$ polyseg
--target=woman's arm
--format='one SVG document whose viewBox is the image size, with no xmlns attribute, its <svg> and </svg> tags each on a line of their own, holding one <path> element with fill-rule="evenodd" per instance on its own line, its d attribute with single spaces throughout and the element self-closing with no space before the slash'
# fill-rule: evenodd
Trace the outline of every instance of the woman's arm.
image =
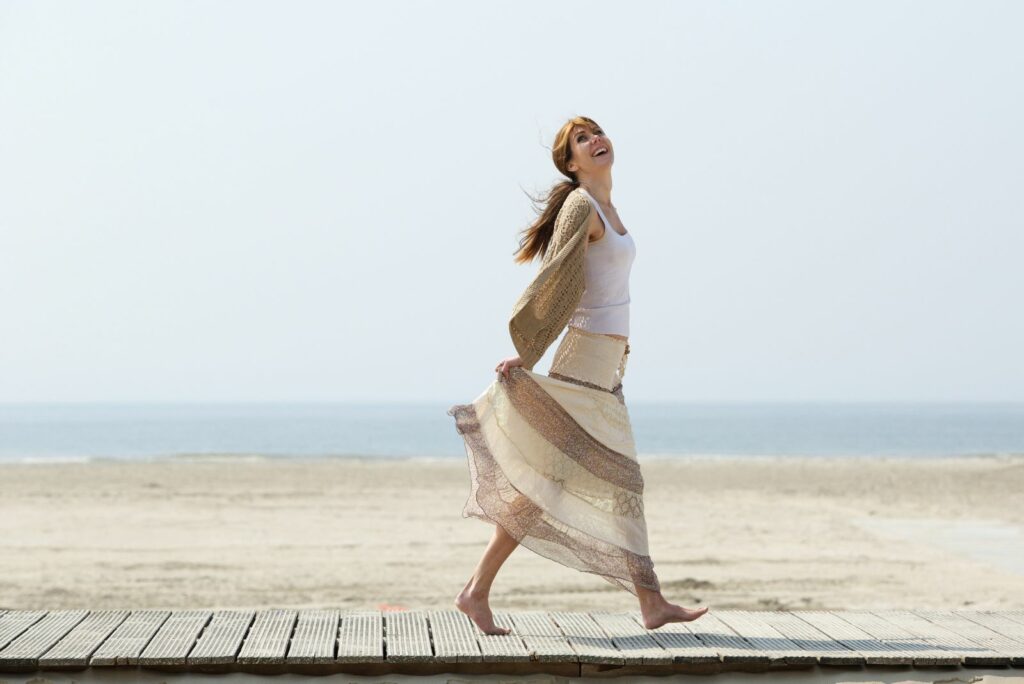
<svg viewBox="0 0 1024 684">
<path fill-rule="evenodd" d="M 578 192 L 571 192 L 556 217 L 553 235 L 538 272 L 514 306 L 509 325 L 512 340 L 525 368 L 531 369 L 566 326 L 578 304 L 585 288 L 584 275 L 584 260 L 588 237 L 592 225 L 589 220 L 593 210 L 591 203 Z"/>
</svg>

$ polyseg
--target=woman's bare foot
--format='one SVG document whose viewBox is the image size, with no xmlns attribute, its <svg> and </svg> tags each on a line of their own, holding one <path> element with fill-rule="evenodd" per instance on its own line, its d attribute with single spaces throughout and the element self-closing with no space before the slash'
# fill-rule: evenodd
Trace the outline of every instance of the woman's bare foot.
<svg viewBox="0 0 1024 684">
<path fill-rule="evenodd" d="M 642 611 L 643 621 L 645 628 L 649 629 L 655 629 L 669 622 L 686 622 L 695 620 L 703 615 L 708 611 L 708 607 L 696 609 L 690 609 L 666 602 L 665 606 L 653 609 L 649 612 Z"/>
<path fill-rule="evenodd" d="M 695 620 L 703 615 L 708 611 L 708 607 L 690 609 L 668 602 L 659 591 L 652 591 L 642 587 L 637 587 L 639 596 L 643 625 L 648 629 L 655 629 L 669 622 L 687 622 Z"/>
<path fill-rule="evenodd" d="M 510 633 L 511 629 L 499 627 L 495 624 L 491 610 L 486 596 L 474 596 L 468 584 L 453 601 L 457 608 L 468 616 L 484 634 L 495 635 L 504 635 Z"/>
</svg>

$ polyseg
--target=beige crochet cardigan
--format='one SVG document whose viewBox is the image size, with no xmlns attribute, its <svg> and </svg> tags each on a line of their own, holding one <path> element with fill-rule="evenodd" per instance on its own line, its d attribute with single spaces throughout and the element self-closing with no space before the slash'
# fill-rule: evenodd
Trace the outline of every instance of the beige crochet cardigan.
<svg viewBox="0 0 1024 684">
<path fill-rule="evenodd" d="M 592 205 L 579 188 L 568 195 L 556 218 L 553 234 L 545 252 L 537 274 L 515 304 L 509 324 L 512 340 L 525 368 L 531 369 L 566 326 L 582 297 L 585 288 L 584 261 L 588 237 L 587 228 Z"/>
</svg>

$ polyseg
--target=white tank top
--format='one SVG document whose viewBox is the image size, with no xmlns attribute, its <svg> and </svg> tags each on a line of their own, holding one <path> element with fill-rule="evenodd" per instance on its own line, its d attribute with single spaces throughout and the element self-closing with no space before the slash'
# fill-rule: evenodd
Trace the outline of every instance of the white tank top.
<svg viewBox="0 0 1024 684">
<path fill-rule="evenodd" d="M 578 306 L 573 313 L 568 324 L 591 332 L 629 336 L 629 275 L 636 251 L 631 233 L 619 234 L 610 224 L 596 200 L 581 186 L 580 189 L 597 211 L 605 227 L 603 238 L 587 244 L 585 256 L 585 290 Z"/>
</svg>

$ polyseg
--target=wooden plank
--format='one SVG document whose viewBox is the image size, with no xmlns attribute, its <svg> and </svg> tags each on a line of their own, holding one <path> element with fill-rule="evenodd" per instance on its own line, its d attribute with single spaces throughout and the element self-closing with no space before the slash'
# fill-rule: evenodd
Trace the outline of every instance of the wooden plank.
<svg viewBox="0 0 1024 684">
<path fill-rule="evenodd" d="M 481 651 L 481 658 L 483 662 L 529 662 L 531 658 L 531 649 L 526 646 L 524 639 L 509 613 L 496 611 L 493 615 L 496 626 L 512 629 L 508 635 L 491 635 L 485 634 L 473 625 L 477 642 Z M 551 628 L 557 631 L 557 626 L 549 622 Z M 568 644 L 564 642 L 567 649 Z"/>
<path fill-rule="evenodd" d="M 596 622 L 587 613 L 578 613 L 557 611 L 548 613 L 551 618 L 559 628 L 579 657 L 579 663 L 610 664 L 623 665 L 625 661 L 623 654 L 618 650 L 612 640 L 607 636 Z"/>
<path fill-rule="evenodd" d="M 856 666 L 866 664 L 862 655 L 835 641 L 823 632 L 797 616 L 800 611 L 789 612 L 781 611 L 762 611 L 759 616 L 788 639 L 816 658 L 819 664 L 834 666 Z"/>
<path fill-rule="evenodd" d="M 297 619 L 297 611 L 280 609 L 258 610 L 253 624 L 244 641 L 236 660 L 238 664 L 252 665 L 259 664 L 284 664 L 291 634 Z"/>
<path fill-rule="evenodd" d="M 38 658 L 60 640 L 88 615 L 88 610 L 59 610 L 50 612 L 23 632 L 0 651 L 0 669 L 35 669 L 38 665 Z"/>
<path fill-rule="evenodd" d="M 828 611 L 801 610 L 793 613 L 798 617 L 839 643 L 860 655 L 868 665 L 909 665 L 913 663 L 912 657 L 896 651 L 866 632 Z"/>
<path fill-rule="evenodd" d="M 304 610 L 299 612 L 295 633 L 291 641 L 286 660 L 290 664 L 325 664 L 335 662 L 335 647 L 338 639 L 340 614 L 338 610 Z"/>
<path fill-rule="evenodd" d="M 482 653 L 477 642 L 477 634 L 483 634 L 467 615 L 457 610 L 431 610 L 426 613 L 432 636 L 435 656 L 437 661 L 450 663 L 463 662 L 483 662 Z M 508 634 L 503 636 L 510 638 Z"/>
<path fill-rule="evenodd" d="M 345 611 L 341 616 L 339 631 L 336 662 L 342 663 L 363 662 L 382 662 L 384 658 L 384 632 L 383 615 L 381 611 Z"/>
<path fill-rule="evenodd" d="M 993 651 L 910 611 L 904 610 L 875 610 L 875 614 L 927 640 L 935 646 L 955 653 L 960 656 L 962 664 L 996 666 L 1007 665 L 1010 660 L 1009 656 Z"/>
<path fill-rule="evenodd" d="M 200 636 L 195 646 L 187 656 L 187 665 L 221 665 L 234 663 L 239 652 L 246 634 L 255 617 L 255 610 L 222 610 L 214 613 L 209 624 Z"/>
<path fill-rule="evenodd" d="M 129 611 L 118 610 L 92 612 L 57 643 L 38 659 L 38 667 L 43 668 L 77 667 L 88 668 L 90 658 L 104 641 L 129 616 Z"/>
<path fill-rule="evenodd" d="M 977 622 L 970 620 L 964 616 L 951 611 L 917 610 L 914 613 L 975 643 L 1008 657 L 1012 664 L 1024 663 L 1024 643 L 1019 642 Z"/>
<path fill-rule="evenodd" d="M 817 663 L 817 659 L 762 619 L 759 612 L 736 610 L 717 610 L 714 615 L 720 620 L 767 656 L 772 664 L 782 664 L 790 666 L 812 666 Z"/>
<path fill-rule="evenodd" d="M 835 615 L 861 629 L 886 644 L 896 651 L 904 654 L 911 659 L 915 666 L 929 667 L 942 666 L 957 666 L 960 662 L 960 656 L 942 649 L 906 630 L 868 611 L 857 610 L 855 611 L 834 611 Z"/>
<path fill-rule="evenodd" d="M 1024 623 L 1014 621 L 1001 613 L 986 611 L 964 611 L 956 610 L 955 613 L 984 626 L 1019 644 L 1024 644 Z"/>
<path fill-rule="evenodd" d="M 625 664 L 650 665 L 670 665 L 674 662 L 672 655 L 650 636 L 647 630 L 633 620 L 629 614 L 621 612 L 593 611 L 589 613 L 591 618 L 611 641 L 614 647 L 620 652 Z"/>
<path fill-rule="evenodd" d="M 131 613 L 99 647 L 88 661 L 91 666 L 137 665 L 139 655 L 169 616 L 171 611 L 136 611 Z"/>
<path fill-rule="evenodd" d="M 579 656 L 560 629 L 545 611 L 524 611 L 508 614 L 516 632 L 532 660 L 539 662 L 579 663 Z"/>
<path fill-rule="evenodd" d="M 7 612 L 2 616 L 0 616 L 0 649 L 2 649 L 26 630 L 34 624 L 45 617 L 47 611 L 21 611 L 16 610 Z"/>
<path fill-rule="evenodd" d="M 159 666 L 186 665 L 189 652 L 194 646 L 198 637 L 212 616 L 211 611 L 201 610 L 175 610 L 165 621 L 138 658 L 138 663 L 143 666 Z"/>
<path fill-rule="evenodd" d="M 390 662 L 433 662 L 433 656 L 426 613 L 420 610 L 413 611 L 389 611 L 384 614 L 385 634 L 386 660 Z"/>
<path fill-rule="evenodd" d="M 722 663 L 743 663 L 748 665 L 766 667 L 771 661 L 768 655 L 738 634 L 727 624 L 718 618 L 717 611 L 713 614 L 708 612 L 695 621 L 684 623 L 669 623 L 657 629 L 659 632 L 665 629 L 689 629 L 705 645 L 716 653 Z"/>
<path fill-rule="evenodd" d="M 673 658 L 673 663 L 694 665 L 718 663 L 722 662 L 720 654 L 713 648 L 700 639 L 688 623 L 669 623 L 654 630 L 647 630 L 643 625 L 642 614 L 639 610 L 625 612 Z"/>
</svg>

